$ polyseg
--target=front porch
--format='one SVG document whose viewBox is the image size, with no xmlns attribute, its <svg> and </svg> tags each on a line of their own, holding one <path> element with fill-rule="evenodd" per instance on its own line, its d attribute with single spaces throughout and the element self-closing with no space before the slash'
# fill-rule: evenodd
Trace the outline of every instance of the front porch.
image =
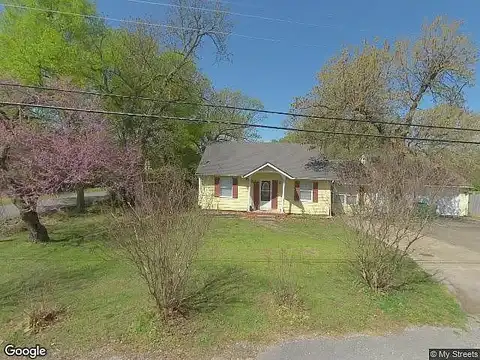
<svg viewBox="0 0 480 360">
<path fill-rule="evenodd" d="M 288 179 L 293 180 L 294 178 L 280 169 L 269 163 L 267 163 L 246 174 L 242 177 L 248 180 L 248 185 L 247 190 L 248 194 L 246 207 L 248 212 L 262 214 L 260 213 L 273 214 L 282 214 L 286 213 L 286 185 Z"/>
<path fill-rule="evenodd" d="M 233 218 L 256 219 L 284 219 L 290 216 L 294 216 L 292 214 L 269 211 L 237 211 L 215 210 L 206 210 L 214 216 L 224 218 Z"/>
</svg>

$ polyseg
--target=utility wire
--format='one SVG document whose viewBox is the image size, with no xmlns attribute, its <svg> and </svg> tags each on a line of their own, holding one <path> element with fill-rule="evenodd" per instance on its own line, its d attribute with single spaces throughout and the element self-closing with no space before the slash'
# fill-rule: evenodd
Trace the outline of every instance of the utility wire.
<svg viewBox="0 0 480 360">
<path fill-rule="evenodd" d="M 0 3 L 0 6 L 29 10 L 73 16 L 96 19 L 133 24 L 174 29 L 193 31 L 201 31 L 202 29 L 164 24 L 154 23 L 134 20 L 120 19 L 97 15 L 91 15 L 71 12 L 42 8 L 19 5 L 4 3 Z M 299 43 L 289 43 L 287 40 L 270 38 L 251 36 L 237 33 L 222 31 L 210 31 L 208 32 L 221 35 L 234 36 L 254 40 L 258 40 L 279 43 L 287 43 L 291 46 L 296 47 L 327 47 L 324 45 Z"/>
<path fill-rule="evenodd" d="M 75 89 L 63 89 L 52 87 L 16 84 L 0 82 L 0 86 L 4 86 L 24 88 L 70 93 L 74 93 L 87 95 L 111 97 L 125 99 L 129 99 L 149 101 L 163 103 L 169 103 L 173 104 L 197 106 L 215 108 L 221 108 L 277 115 L 281 115 L 304 118 L 308 118 L 322 120 L 328 120 L 367 123 L 401 126 L 447 130 L 463 131 L 480 132 L 480 128 L 470 128 L 446 126 L 419 124 L 412 124 L 412 125 L 390 121 L 358 119 L 355 119 L 339 117 L 323 116 L 299 114 L 288 112 L 250 108 L 229 105 L 225 105 L 202 103 L 173 100 L 160 100 L 148 97 L 133 96 L 117 94 Z"/>
<path fill-rule="evenodd" d="M 2 105 L 40 108 L 58 110 L 72 111 L 110 115 L 115 115 L 132 117 L 149 118 L 165 120 L 172 120 L 196 123 L 211 123 L 229 125 L 233 125 L 243 127 L 260 128 L 278 130 L 311 133 L 333 135 L 335 135 L 381 138 L 386 138 L 404 140 L 419 141 L 443 143 L 450 143 L 465 144 L 480 145 L 480 142 L 448 139 L 426 138 L 407 137 L 392 135 L 368 134 L 360 133 L 342 132 L 315 130 L 301 129 L 289 127 L 284 127 L 258 124 L 254 124 L 203 119 L 187 117 L 183 117 L 156 115 L 152 115 L 137 113 L 132 113 L 113 111 L 79 108 L 66 107 L 60 106 L 41 104 L 31 104 L 18 102 L 0 101 L 1 106 Z"/>
<path fill-rule="evenodd" d="M 205 0 L 203 1 L 216 3 L 217 2 L 221 3 L 234 5 L 238 6 L 254 8 L 261 9 L 261 7 L 256 5 L 238 2 L 224 0 L 218 1 L 220 0 Z"/>
<path fill-rule="evenodd" d="M 229 262 L 233 263 L 237 262 L 244 263 L 257 263 L 261 264 L 266 263 L 278 263 L 284 261 L 280 258 L 260 259 L 246 259 L 224 258 L 197 258 L 195 262 Z M 330 264 L 346 264 L 351 263 L 355 259 L 334 259 L 336 258 L 329 259 L 325 258 L 321 259 L 308 259 L 294 258 L 289 260 L 289 262 L 294 263 L 307 265 Z M 462 265 L 480 265 L 480 261 L 467 261 L 459 260 L 461 261 L 438 260 L 425 260 L 419 259 L 414 262 L 425 264 L 439 264 Z M 36 261 L 48 261 L 52 258 L 24 257 L 0 257 L 1 260 Z M 116 262 L 118 259 L 107 257 L 108 258 L 100 257 L 99 258 L 88 260 L 91 262 Z M 85 259 L 77 259 L 73 258 L 68 260 L 68 262 L 80 262 L 84 263 Z"/>
<path fill-rule="evenodd" d="M 275 18 L 263 16 L 252 14 L 248 14 L 228 11 L 226 10 L 218 10 L 210 8 L 198 7 L 179 5 L 168 3 L 158 2 L 143 0 L 126 0 L 129 2 L 143 4 L 157 5 L 159 6 L 175 8 L 183 8 L 202 11 L 207 12 L 216 12 L 236 16 L 253 18 L 270 21 L 281 22 L 309 26 L 313 27 L 334 28 L 338 28 L 338 26 L 330 25 L 322 25 L 310 23 L 301 22 L 287 19 Z"/>
</svg>

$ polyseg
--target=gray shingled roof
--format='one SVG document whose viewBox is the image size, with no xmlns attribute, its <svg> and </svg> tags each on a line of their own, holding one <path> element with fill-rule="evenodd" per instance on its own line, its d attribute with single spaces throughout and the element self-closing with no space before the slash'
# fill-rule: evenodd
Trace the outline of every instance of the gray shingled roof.
<svg viewBox="0 0 480 360">
<path fill-rule="evenodd" d="M 268 162 L 283 171 L 295 178 L 300 179 L 318 179 L 333 180 L 336 178 L 330 162 L 324 160 L 319 152 L 312 150 L 306 145 L 287 143 L 247 143 L 225 142 L 211 145 L 207 147 L 203 155 L 197 170 L 197 175 L 209 175 L 242 176 L 263 165 Z"/>
</svg>

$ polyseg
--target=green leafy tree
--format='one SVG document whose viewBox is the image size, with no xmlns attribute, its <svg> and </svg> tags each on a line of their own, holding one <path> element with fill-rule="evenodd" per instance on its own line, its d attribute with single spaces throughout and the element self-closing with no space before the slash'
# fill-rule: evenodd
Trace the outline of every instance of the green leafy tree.
<svg viewBox="0 0 480 360">
<path fill-rule="evenodd" d="M 124 96 L 107 98 L 105 104 L 109 109 L 122 112 L 137 113 L 159 116 L 191 116 L 197 111 L 195 107 L 175 103 L 180 101 L 201 102 L 204 89 L 208 86 L 208 81 L 197 69 L 193 59 L 185 60 L 184 55 L 161 47 L 160 36 L 156 31 L 144 26 L 138 26 L 132 29 L 120 29 L 111 32 L 104 42 L 100 55 L 104 62 L 102 71 L 98 75 L 95 86 L 105 92 Z M 125 145 L 132 141 L 139 141 L 145 158 L 154 167 L 167 163 L 182 162 L 183 154 L 190 141 L 191 132 L 187 123 L 165 119 L 125 116 L 117 116 L 112 119 L 116 125 L 119 139 Z"/>
<path fill-rule="evenodd" d="M 14 0 L 9 3 L 20 7 L 6 7 L 0 16 L 0 46 L 3 50 L 0 54 L 0 68 L 5 75 L 25 83 L 34 84 L 43 84 L 52 78 L 69 77 L 79 84 L 88 85 L 92 77 L 100 68 L 100 59 L 95 50 L 105 36 L 107 29 L 103 21 L 93 18 L 69 15 L 63 13 L 73 13 L 85 15 L 96 15 L 96 7 L 90 0 L 73 0 L 69 1 L 55 0 Z M 83 188 L 79 187 L 77 191 L 77 209 L 82 212 L 85 208 Z M 34 8 L 51 10 L 49 11 L 39 11 Z"/>
<path fill-rule="evenodd" d="M 201 103 L 206 97 L 206 93 L 210 86 L 208 79 L 197 70 L 196 61 L 199 51 L 210 41 L 213 45 L 219 60 L 227 57 L 227 39 L 232 26 L 221 3 L 205 4 L 198 0 L 176 0 L 167 17 L 168 28 L 163 29 L 142 24 L 110 31 L 97 48 L 98 56 L 102 61 L 100 71 L 95 74 L 95 87 L 109 93 L 125 95 L 124 99 L 112 98 L 107 103 L 108 108 L 124 112 L 135 112 L 149 115 L 162 116 L 190 117 L 198 114 L 198 106 L 185 105 L 178 102 Z M 119 137 L 123 143 L 135 140 L 141 144 L 143 154 L 149 166 L 154 167 L 171 164 L 194 168 L 198 159 L 198 151 L 196 145 L 201 134 L 197 129 L 199 125 L 166 119 L 125 116 L 115 118 Z M 208 6 L 210 11 L 202 11 Z"/>
<path fill-rule="evenodd" d="M 227 90 L 215 92 L 207 78 L 197 69 L 196 62 L 199 52 L 209 41 L 213 45 L 218 59 L 228 58 L 227 46 L 228 36 L 232 26 L 221 3 L 206 4 L 199 0 L 176 0 L 167 17 L 168 28 L 146 26 L 140 18 L 137 25 L 118 28 L 109 28 L 100 20 L 57 13 L 62 12 L 96 15 L 95 5 L 87 0 L 62 1 L 58 0 L 15 0 L 14 5 L 51 9 L 51 12 L 41 12 L 31 9 L 7 8 L 0 18 L 0 40 L 2 47 L 9 50 L 0 55 L 0 64 L 5 73 L 22 82 L 43 84 L 50 77 L 67 77 L 86 87 L 122 97 L 104 97 L 102 105 L 109 110 L 169 117 L 205 117 L 247 123 L 255 121 L 262 117 L 250 112 L 205 108 L 180 103 L 185 102 L 200 104 L 204 102 L 261 108 L 261 103 L 238 92 Z M 242 127 L 228 127 L 209 124 L 205 126 L 167 119 L 126 116 L 111 116 L 119 141 L 125 146 L 132 142 L 141 145 L 142 153 L 148 165 L 155 168 L 169 163 L 195 169 L 201 151 L 207 143 L 214 141 L 255 139 L 256 134 L 254 130 Z M 201 10 L 208 7 L 210 11 Z"/>
<path fill-rule="evenodd" d="M 97 66 L 98 61 L 93 52 L 94 40 L 100 37 L 105 30 L 105 26 L 102 21 L 94 19 L 57 13 L 55 11 L 75 13 L 87 15 L 96 15 L 95 5 L 87 0 L 12 0 L 10 4 L 34 8 L 48 9 L 52 11 L 39 11 L 26 8 L 6 7 L 0 16 L 0 68 L 5 75 L 29 83 L 42 84 L 47 77 L 58 76 L 66 76 L 73 77 L 79 81 L 84 81 L 87 77 L 87 73 Z"/>
<path fill-rule="evenodd" d="M 480 180 L 480 148 L 476 145 L 452 143 L 422 142 L 416 141 L 414 142 L 407 142 L 409 147 L 427 154 L 432 159 L 436 159 L 438 162 L 446 164 L 456 173 L 461 175 L 471 184 L 476 187 Z M 418 111 L 414 119 L 413 124 L 437 125 L 452 127 L 476 128 L 480 130 L 480 114 L 453 106 L 447 104 L 443 104 L 429 109 Z M 430 139 L 430 138 L 475 141 L 480 141 L 480 132 L 468 131 L 456 131 L 441 129 L 414 127 L 414 132 L 418 137 Z"/>
<path fill-rule="evenodd" d="M 198 138 L 197 145 L 200 152 L 203 152 L 206 146 L 212 143 L 227 141 L 257 141 L 260 137 L 256 128 L 239 125 L 209 123 L 199 129 L 202 132 Z M 256 112 L 236 109 L 217 107 L 204 107 L 199 110 L 199 116 L 210 120 L 243 124 L 247 124 L 260 123 L 264 118 L 264 114 Z M 213 105 L 224 105 L 239 108 L 248 108 L 262 110 L 265 108 L 260 100 L 249 97 L 239 91 L 233 91 L 229 89 L 224 89 L 212 93 L 207 100 L 207 103 Z"/>
<path fill-rule="evenodd" d="M 420 107 L 430 104 L 439 105 L 446 104 L 461 111 L 465 104 L 463 88 L 473 85 L 477 54 L 477 50 L 470 39 L 460 31 L 460 22 L 450 22 L 443 18 L 437 18 L 430 24 L 425 25 L 420 36 L 414 41 L 398 40 L 391 45 L 387 42 L 364 43 L 363 46 L 353 49 L 345 49 L 326 64 L 318 74 L 318 83 L 308 95 L 298 98 L 294 101 L 293 108 L 298 113 L 329 117 L 341 117 L 367 121 L 365 122 L 347 122 L 330 120 L 294 118 L 289 120 L 291 124 L 307 129 L 311 129 L 371 134 L 409 136 L 419 136 L 423 133 L 414 125 L 425 120 L 432 124 L 442 124 L 447 120 L 435 117 L 423 117 Z M 299 134 L 294 136 L 298 141 L 316 144 L 328 154 L 358 154 L 381 148 L 388 140 L 383 139 L 335 135 Z M 397 122 L 403 126 L 379 124 L 374 122 L 379 120 Z M 472 127 L 477 120 L 468 116 L 464 118 Z M 438 111 L 445 111 L 441 106 Z"/>
</svg>

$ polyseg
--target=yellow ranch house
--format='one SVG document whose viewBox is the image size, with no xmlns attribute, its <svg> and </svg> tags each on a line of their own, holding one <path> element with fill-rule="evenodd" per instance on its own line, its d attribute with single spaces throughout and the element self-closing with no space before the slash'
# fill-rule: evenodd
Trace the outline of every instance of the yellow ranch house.
<svg viewBox="0 0 480 360">
<path fill-rule="evenodd" d="M 332 185 L 335 180 L 335 175 L 329 162 L 322 159 L 319 153 L 304 145 L 289 143 L 247 143 L 225 142 L 211 145 L 206 148 L 196 173 L 199 181 L 199 204 L 202 208 L 229 211 L 251 211 L 298 214 L 332 215 Z M 356 201 L 358 196 L 343 196 L 344 200 Z"/>
<path fill-rule="evenodd" d="M 207 146 L 196 172 L 199 184 L 199 204 L 201 208 L 225 211 L 258 212 L 266 212 L 292 214 L 307 214 L 329 216 L 349 212 L 360 200 L 359 188 L 341 186 L 334 170 L 340 162 L 326 160 L 319 152 L 307 145 L 291 143 L 256 143 L 222 142 Z M 444 188 L 442 197 L 436 202 L 438 216 L 468 216 L 469 185 L 461 182 Z M 374 193 L 375 184 L 370 184 L 370 192 Z"/>
</svg>

